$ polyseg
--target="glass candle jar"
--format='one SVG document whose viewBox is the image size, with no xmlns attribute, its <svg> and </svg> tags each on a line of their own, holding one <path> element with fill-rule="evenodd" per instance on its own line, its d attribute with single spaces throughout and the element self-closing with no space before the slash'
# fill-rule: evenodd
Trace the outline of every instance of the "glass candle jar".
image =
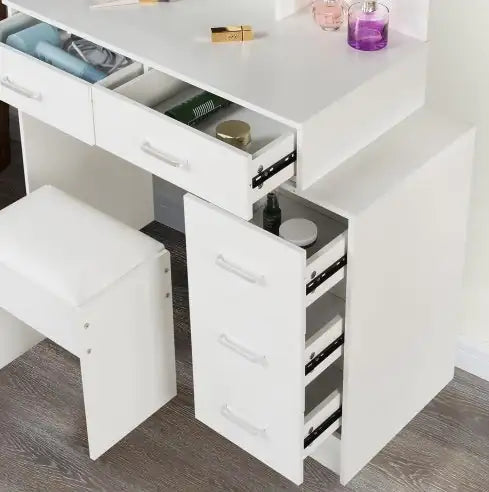
<svg viewBox="0 0 489 492">
<path fill-rule="evenodd" d="M 376 1 L 365 0 L 351 5 L 348 15 L 348 44 L 355 49 L 365 51 L 374 51 L 379 50 L 387 46 L 388 42 L 389 10 L 386 6 Z"/>
<path fill-rule="evenodd" d="M 343 0 L 314 0 L 312 6 L 313 16 L 316 22 L 323 30 L 330 31 L 338 30 L 342 25 L 344 21 L 344 5 Z"/>
</svg>

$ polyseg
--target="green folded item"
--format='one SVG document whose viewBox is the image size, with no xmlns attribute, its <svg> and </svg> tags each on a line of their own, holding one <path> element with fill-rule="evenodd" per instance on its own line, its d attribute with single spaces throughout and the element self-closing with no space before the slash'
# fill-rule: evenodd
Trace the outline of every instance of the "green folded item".
<svg viewBox="0 0 489 492">
<path fill-rule="evenodd" d="M 205 91 L 197 95 L 169 110 L 165 114 L 170 117 L 183 123 L 193 127 L 197 125 L 201 121 L 207 118 L 214 113 L 230 105 L 230 101 Z"/>
</svg>

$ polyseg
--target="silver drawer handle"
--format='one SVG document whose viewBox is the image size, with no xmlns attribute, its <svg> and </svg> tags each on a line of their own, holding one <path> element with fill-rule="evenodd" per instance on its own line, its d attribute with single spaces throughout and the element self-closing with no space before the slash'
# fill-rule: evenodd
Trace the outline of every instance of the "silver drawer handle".
<svg viewBox="0 0 489 492">
<path fill-rule="evenodd" d="M 230 262 L 223 257 L 223 255 L 218 255 L 216 259 L 216 264 L 223 269 L 236 275 L 248 282 L 254 284 L 259 284 L 263 285 L 265 282 L 265 277 L 262 275 L 258 275 L 251 272 L 247 271 L 239 266 Z"/>
<path fill-rule="evenodd" d="M 183 168 L 187 166 L 187 163 L 180 161 L 175 158 L 168 155 L 152 146 L 147 140 L 141 146 L 141 150 L 147 154 L 173 167 L 178 168 Z"/>
<path fill-rule="evenodd" d="M 227 404 L 224 404 L 221 409 L 221 414 L 227 419 L 233 423 L 237 425 L 252 435 L 257 436 L 262 436 L 264 437 L 266 433 L 266 429 L 257 427 L 251 424 L 233 412 Z"/>
<path fill-rule="evenodd" d="M 11 80 L 7 75 L 0 80 L 0 84 L 4 87 L 18 94 L 31 99 L 39 101 L 42 99 L 42 94 L 34 92 L 17 84 Z"/>
<path fill-rule="evenodd" d="M 262 355 L 257 354 L 232 340 L 224 334 L 221 334 L 218 339 L 219 343 L 240 355 L 251 362 L 259 365 L 266 366 L 267 362 L 266 357 Z"/>
</svg>

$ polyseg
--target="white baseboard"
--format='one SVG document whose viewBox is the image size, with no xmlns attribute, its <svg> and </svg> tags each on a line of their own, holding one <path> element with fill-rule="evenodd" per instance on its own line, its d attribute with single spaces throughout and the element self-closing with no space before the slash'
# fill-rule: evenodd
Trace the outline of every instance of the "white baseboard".
<svg viewBox="0 0 489 492">
<path fill-rule="evenodd" d="M 489 381 L 489 345 L 481 344 L 466 338 L 461 337 L 458 342 L 456 358 L 456 365 L 457 367 L 488 381 Z"/>
</svg>

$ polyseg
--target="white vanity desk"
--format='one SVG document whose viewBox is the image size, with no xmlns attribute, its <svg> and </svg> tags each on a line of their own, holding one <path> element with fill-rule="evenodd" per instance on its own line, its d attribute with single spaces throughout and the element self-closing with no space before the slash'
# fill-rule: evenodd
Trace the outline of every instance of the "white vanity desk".
<svg viewBox="0 0 489 492">
<path fill-rule="evenodd" d="M 19 109 L 28 191 L 49 182 L 133 226 L 142 227 L 154 219 L 152 174 L 193 193 L 186 197 L 186 222 L 197 418 L 296 483 L 303 483 L 303 459 L 310 455 L 340 475 L 345 484 L 448 383 L 453 376 L 456 316 L 463 262 L 474 130 L 424 109 L 427 48 L 425 41 L 428 0 L 417 1 L 412 23 L 400 14 L 411 0 L 396 0 L 389 48 L 379 53 L 357 53 L 346 45 L 345 32 L 324 34 L 312 21 L 308 10 L 276 22 L 274 3 L 261 0 L 183 0 L 151 6 L 89 11 L 87 0 L 20 0 L 4 2 L 18 13 L 1 23 L 1 42 L 8 33 L 39 19 L 130 57 L 136 63 L 93 85 L 0 44 L 0 98 Z M 252 205 L 272 190 L 283 187 L 281 201 L 285 216 L 311 216 L 321 232 L 314 250 L 308 254 L 260 229 Z M 195 130 L 163 115 L 171 103 L 196 87 L 208 90 L 236 104 Z M 212 137 L 216 121 L 232 117 L 250 122 L 254 141 L 249 152 L 238 150 Z M 258 39 L 246 44 L 210 44 L 210 26 L 251 23 Z M 344 344 L 334 345 L 344 333 Z"/>
</svg>

